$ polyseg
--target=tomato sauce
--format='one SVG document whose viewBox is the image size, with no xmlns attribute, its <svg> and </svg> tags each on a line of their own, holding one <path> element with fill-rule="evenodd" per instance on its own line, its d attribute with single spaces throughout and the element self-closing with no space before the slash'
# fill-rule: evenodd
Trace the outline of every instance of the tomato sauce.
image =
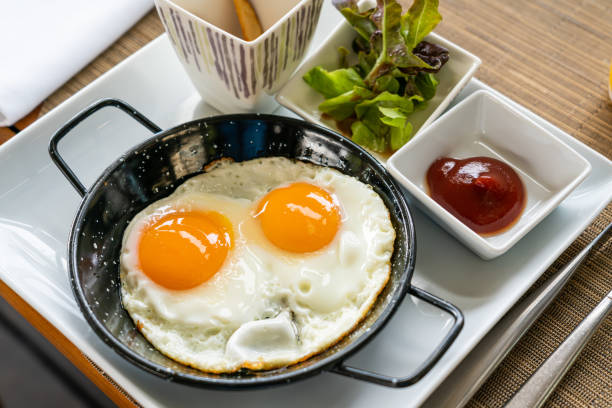
<svg viewBox="0 0 612 408">
<path fill-rule="evenodd" d="M 433 162 L 427 172 L 426 178 L 429 194 L 433 199 L 471 229 L 480 234 L 489 235 L 501 232 L 513 224 L 519 217 L 525 205 L 526 196 L 523 184 L 517 173 L 509 166 L 503 162 L 489 157 L 474 157 L 461 160 L 446 157 L 442 157 Z"/>
</svg>

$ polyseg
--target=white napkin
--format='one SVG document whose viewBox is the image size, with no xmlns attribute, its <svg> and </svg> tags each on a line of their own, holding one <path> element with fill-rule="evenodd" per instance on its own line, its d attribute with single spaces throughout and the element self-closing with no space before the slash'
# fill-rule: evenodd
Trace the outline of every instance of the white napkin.
<svg viewBox="0 0 612 408">
<path fill-rule="evenodd" d="M 152 0 L 0 0 L 0 126 L 10 126 L 28 113 L 117 39 L 144 15 L 152 7 Z"/>
</svg>

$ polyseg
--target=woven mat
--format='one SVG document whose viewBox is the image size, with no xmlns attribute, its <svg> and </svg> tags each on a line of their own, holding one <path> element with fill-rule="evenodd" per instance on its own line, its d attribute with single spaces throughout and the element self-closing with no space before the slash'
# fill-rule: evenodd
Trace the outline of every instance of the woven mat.
<svg viewBox="0 0 612 408">
<path fill-rule="evenodd" d="M 608 67 L 612 56 L 612 0 L 511 0 L 441 0 L 441 7 L 444 20 L 436 31 L 479 56 L 483 63 L 476 75 L 482 80 L 608 157 L 612 157 L 612 105 L 607 96 Z M 612 250 L 609 244 L 592 254 L 578 271 L 561 294 L 523 338 L 470 403 L 470 407 L 501 407 L 521 385 L 612 287 Z M 612 317 L 608 317 L 546 404 L 550 407 L 612 407 Z M 41 110 L 41 116 L 164 31 L 156 13 L 151 12 L 110 48 L 45 101 Z M 546 277 L 566 263 L 612 221 L 612 204 L 606 209 L 554 264 L 534 286 L 540 285 Z"/>
</svg>

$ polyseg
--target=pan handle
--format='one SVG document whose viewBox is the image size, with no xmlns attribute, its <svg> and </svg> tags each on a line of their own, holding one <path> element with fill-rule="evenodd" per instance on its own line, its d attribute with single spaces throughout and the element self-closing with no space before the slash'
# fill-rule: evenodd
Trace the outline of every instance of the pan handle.
<svg viewBox="0 0 612 408">
<path fill-rule="evenodd" d="M 58 144 L 60 140 L 81 122 L 97 111 L 105 107 L 109 106 L 117 108 L 123 111 L 154 133 L 161 131 L 161 129 L 142 114 L 126 103 L 118 99 L 107 98 L 99 101 L 84 109 L 72 118 L 51 137 L 48 150 L 52 160 L 63 174 L 82 197 L 87 193 L 87 190 L 78 178 L 60 155 L 58 149 Z"/>
<path fill-rule="evenodd" d="M 408 293 L 447 312 L 453 316 L 454 321 L 453 325 L 442 341 L 420 366 L 415 371 L 409 375 L 404 377 L 397 377 L 389 376 L 347 365 L 342 361 L 329 371 L 353 378 L 389 387 L 397 388 L 410 386 L 420 380 L 433 366 L 441 357 L 453 342 L 461 330 L 463 326 L 464 321 L 462 312 L 455 306 L 450 303 L 431 294 L 417 287 L 412 286 L 408 289 Z"/>
</svg>

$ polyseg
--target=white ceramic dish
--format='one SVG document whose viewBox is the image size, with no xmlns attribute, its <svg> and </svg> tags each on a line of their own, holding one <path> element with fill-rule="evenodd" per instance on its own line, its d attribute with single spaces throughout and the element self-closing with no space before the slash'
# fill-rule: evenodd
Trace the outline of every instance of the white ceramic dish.
<svg viewBox="0 0 612 408">
<path fill-rule="evenodd" d="M 591 168 L 589 162 L 548 131 L 492 93 L 482 90 L 474 93 L 446 113 L 393 155 L 387 163 L 388 170 L 416 199 L 418 205 L 440 225 L 484 259 L 491 259 L 505 253 L 558 206 L 587 176 Z M 484 156 L 496 158 L 510 165 L 519 175 L 525 188 L 527 198 L 525 207 L 518 221 L 507 230 L 493 236 L 483 236 L 473 231 L 431 198 L 427 192 L 425 175 L 432 162 L 441 156 L 463 159 L 476 156 Z"/>
<path fill-rule="evenodd" d="M 155 0 L 157 11 L 171 40 L 176 55 L 192 82 L 203 98 L 223 112 L 270 112 L 276 108 L 273 95 L 289 78 L 301 62 L 306 53 L 318 22 L 323 0 L 261 0 L 253 2 L 253 6 L 261 22 L 264 31 L 256 40 L 246 41 L 241 38 L 241 30 L 232 0 Z"/>
<path fill-rule="evenodd" d="M 278 93 L 276 99 L 282 105 L 308 121 L 339 131 L 333 120 L 322 118 L 317 106 L 324 101 L 323 96 L 310 87 L 302 78 L 312 68 L 319 65 L 328 70 L 338 69 L 338 48 L 342 46 L 351 50 L 351 44 L 356 35 L 354 29 L 343 20 L 327 38 L 320 47 L 316 48 L 312 55 L 305 59 L 301 67 Z M 436 94 L 429 102 L 425 109 L 412 113 L 409 119 L 413 126 L 413 134 L 418 134 L 419 130 L 433 122 L 446 108 L 473 76 L 481 62 L 479 58 L 453 43 L 434 33 L 430 33 L 424 40 L 446 47 L 451 55 L 449 60 L 436 76 L 439 82 Z M 341 18 L 340 13 L 333 10 L 337 15 Z M 384 161 L 384 157 L 376 155 L 380 159 Z"/>
<path fill-rule="evenodd" d="M 47 143 L 52 133 L 82 108 L 103 97 L 118 97 L 133 105 L 164 129 L 194 118 L 218 113 L 203 103 L 176 59 L 168 38 L 164 35 L 133 55 L 0 147 L 0 279 L 67 337 L 89 359 L 138 403 L 147 407 L 287 407 L 304 408 L 314 406 L 360 407 L 419 406 L 437 386 L 544 271 L 577 237 L 612 198 L 612 162 L 513 102 L 509 102 L 583 155 L 592 165 L 592 173 L 558 208 L 506 254 L 492 261 L 484 262 L 436 225 L 417 209 L 413 211 L 418 243 L 414 284 L 456 304 L 465 313 L 465 325 L 455 342 L 427 376 L 409 388 L 394 389 L 363 383 L 343 377 L 327 374 L 286 386 L 242 392 L 204 390 L 165 381 L 142 371 L 117 355 L 95 335 L 79 311 L 71 292 L 66 269 L 67 240 L 80 198 L 48 158 Z M 382 334 L 348 362 L 392 374 L 404 374 L 416 367 L 445 333 L 452 318 L 408 296 Z M 146 130 L 121 113 L 103 110 L 75 129 L 60 150 L 87 186 L 125 150 L 150 136 Z M 325 2 L 318 31 L 312 42 L 321 41 L 338 20 L 329 2 Z M 473 79 L 450 105 L 481 89 L 491 89 Z M 295 116 L 282 108 L 277 114 Z"/>
</svg>

